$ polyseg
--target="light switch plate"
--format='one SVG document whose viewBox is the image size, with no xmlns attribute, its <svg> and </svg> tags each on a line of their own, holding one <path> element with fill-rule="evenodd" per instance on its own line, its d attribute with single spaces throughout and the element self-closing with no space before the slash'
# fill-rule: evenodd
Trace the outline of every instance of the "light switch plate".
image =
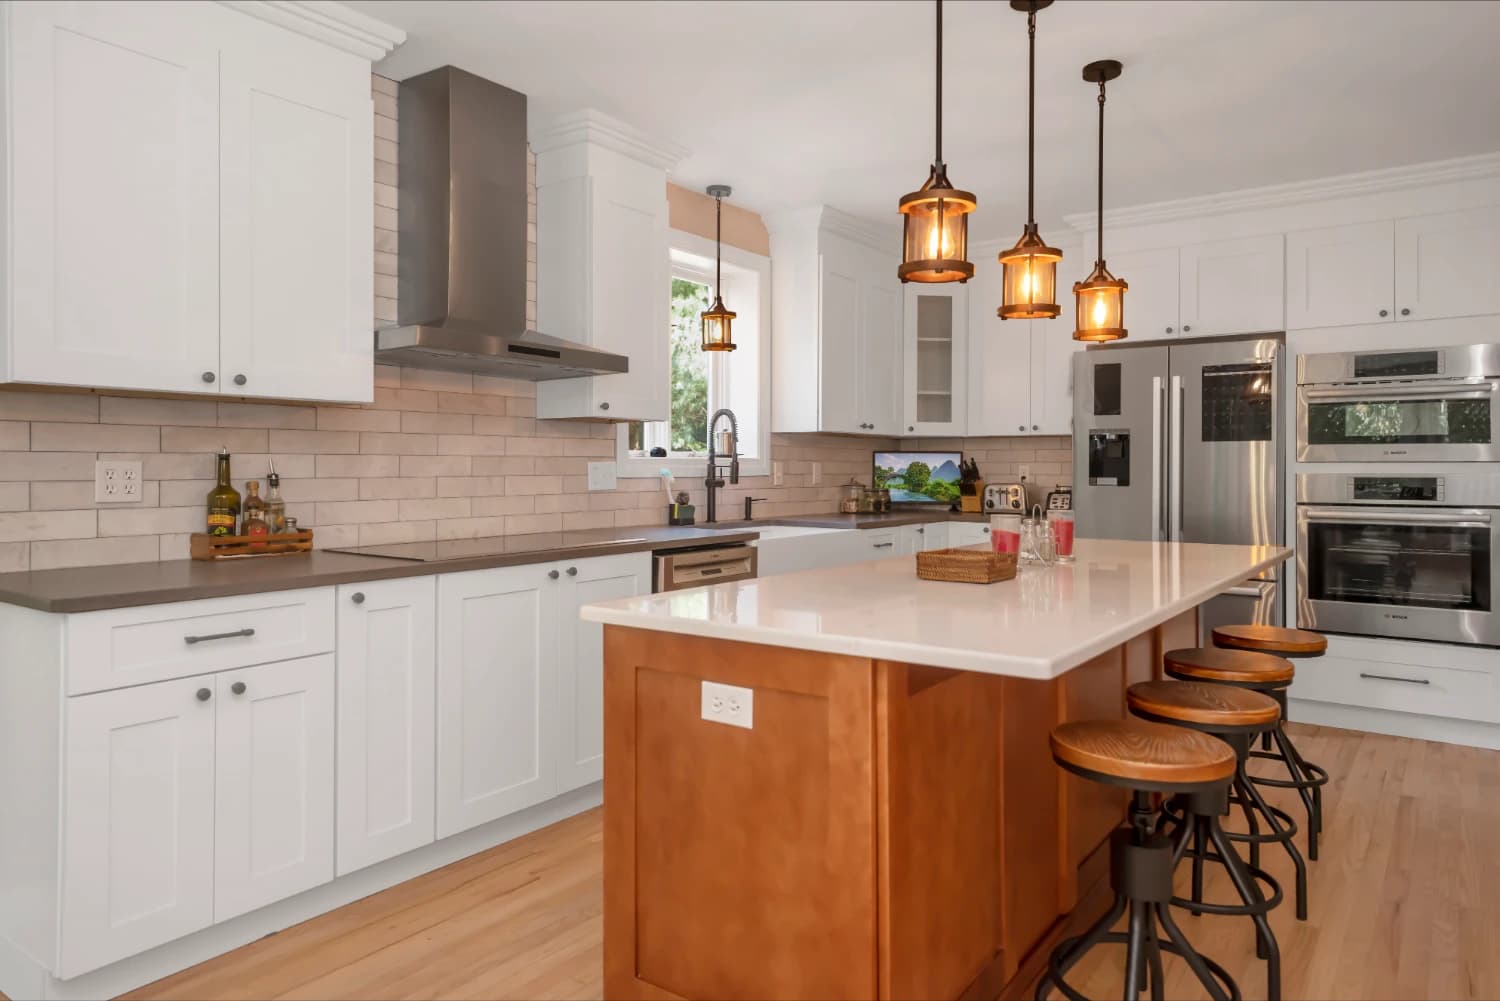
<svg viewBox="0 0 1500 1001">
<path fill-rule="evenodd" d="M 588 462 L 588 487 L 590 491 L 613 490 L 617 488 L 617 464 L 613 461 Z"/>
<path fill-rule="evenodd" d="M 95 486 L 95 502 L 100 503 L 140 503 L 142 499 L 142 462 L 133 460 L 96 461 Z"/>
<path fill-rule="evenodd" d="M 753 689 L 727 685 L 704 680 L 702 684 L 701 705 L 701 718 L 708 721 L 722 723 L 747 729 L 753 729 Z"/>
</svg>

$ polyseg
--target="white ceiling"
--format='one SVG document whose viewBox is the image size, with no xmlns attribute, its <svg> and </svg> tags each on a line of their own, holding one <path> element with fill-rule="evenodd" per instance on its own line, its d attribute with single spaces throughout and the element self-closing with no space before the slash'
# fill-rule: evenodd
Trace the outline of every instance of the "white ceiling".
<svg viewBox="0 0 1500 1001">
<path fill-rule="evenodd" d="M 1037 213 L 1045 232 L 1066 214 L 1094 207 L 1096 91 L 1079 77 L 1082 65 L 1097 58 L 1119 58 L 1126 71 L 1108 90 L 1106 200 L 1117 207 L 1500 150 L 1500 105 L 1495 96 L 1496 53 L 1500 51 L 1500 1 L 1432 0 L 1420 4 L 1372 0 L 1167 0 L 1061 0 L 1038 15 Z M 351 5 L 408 31 L 408 40 L 377 68 L 397 79 L 450 63 L 529 94 L 533 116 L 593 107 L 691 150 L 672 180 L 695 189 L 716 181 L 734 185 L 734 201 L 762 212 L 822 202 L 894 226 L 897 199 L 925 180 L 933 143 L 933 5 L 925 0 L 817 2 L 439 2 L 435 0 L 354 0 Z M 945 155 L 953 182 L 979 196 L 970 239 L 1019 236 L 1025 209 L 1025 18 L 1003 2 L 948 1 L 945 5 Z"/>
</svg>

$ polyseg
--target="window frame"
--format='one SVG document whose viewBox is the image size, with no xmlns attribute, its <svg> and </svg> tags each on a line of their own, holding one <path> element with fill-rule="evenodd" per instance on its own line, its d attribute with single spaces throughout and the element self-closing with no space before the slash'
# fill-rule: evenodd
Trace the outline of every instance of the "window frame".
<svg viewBox="0 0 1500 1001">
<path fill-rule="evenodd" d="M 770 406 L 771 338 L 770 281 L 771 263 L 768 257 L 727 245 L 722 248 L 723 293 L 727 305 L 738 313 L 735 323 L 735 341 L 741 342 L 741 330 L 754 335 L 758 357 L 756 388 L 757 404 L 754 437 L 756 457 L 741 460 L 741 476 L 764 476 L 770 474 Z M 616 454 L 617 476 L 625 478 L 656 478 L 664 466 L 679 478 L 694 479 L 704 472 L 705 459 L 684 457 L 656 458 L 629 454 L 629 423 L 618 425 Z M 695 234 L 669 229 L 670 275 L 713 285 L 715 242 Z M 725 367 L 717 355 L 709 361 L 710 405 L 715 406 L 725 400 L 729 390 Z"/>
</svg>

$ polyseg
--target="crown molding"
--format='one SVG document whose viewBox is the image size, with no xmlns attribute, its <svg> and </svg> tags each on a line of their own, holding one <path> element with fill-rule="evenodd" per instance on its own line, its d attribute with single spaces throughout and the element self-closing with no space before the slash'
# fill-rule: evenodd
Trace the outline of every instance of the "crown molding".
<svg viewBox="0 0 1500 1001">
<path fill-rule="evenodd" d="M 888 251 L 895 247 L 899 253 L 901 237 L 900 232 L 895 226 L 882 226 L 826 205 L 821 207 L 819 226 L 822 231 L 848 239 L 882 251 Z"/>
<path fill-rule="evenodd" d="M 1444 183 L 1500 178 L 1500 153 L 1488 153 L 1462 158 L 1341 175 L 1301 182 L 1254 188 L 1105 211 L 1105 224 L 1112 228 L 1167 223 L 1210 216 L 1296 206 L 1313 202 L 1393 192 Z M 1097 226 L 1097 211 L 1089 211 L 1064 215 L 1065 222 L 1076 230 L 1092 232 Z"/>
<path fill-rule="evenodd" d="M 672 170 L 675 165 L 690 154 L 690 150 L 677 144 L 653 138 L 632 126 L 595 109 L 584 109 L 547 119 L 531 140 L 532 151 L 540 153 L 582 143 L 594 144 L 666 171 Z"/>
<path fill-rule="evenodd" d="M 405 31 L 330 0 L 218 0 L 225 6 L 374 62 L 383 58 L 406 39 Z"/>
</svg>

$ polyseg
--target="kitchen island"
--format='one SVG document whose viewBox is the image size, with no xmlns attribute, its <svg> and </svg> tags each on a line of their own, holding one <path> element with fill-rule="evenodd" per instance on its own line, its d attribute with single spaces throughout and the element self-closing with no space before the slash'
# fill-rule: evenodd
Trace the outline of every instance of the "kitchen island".
<svg viewBox="0 0 1500 1001">
<path fill-rule="evenodd" d="M 985 998 L 1024 991 L 1053 940 L 1104 903 L 1108 834 L 1124 816 L 1125 792 L 1079 780 L 1052 765 L 1047 734 L 1059 721 L 1123 716 L 1125 687 L 1157 676 L 1163 650 L 1196 644 L 1198 605 L 1287 558 L 1283 548 L 1079 540 L 1074 564 L 1022 570 L 1017 579 L 985 587 L 918 580 L 910 557 L 584 606 L 583 619 L 605 623 L 605 988 L 609 998 Z"/>
</svg>

